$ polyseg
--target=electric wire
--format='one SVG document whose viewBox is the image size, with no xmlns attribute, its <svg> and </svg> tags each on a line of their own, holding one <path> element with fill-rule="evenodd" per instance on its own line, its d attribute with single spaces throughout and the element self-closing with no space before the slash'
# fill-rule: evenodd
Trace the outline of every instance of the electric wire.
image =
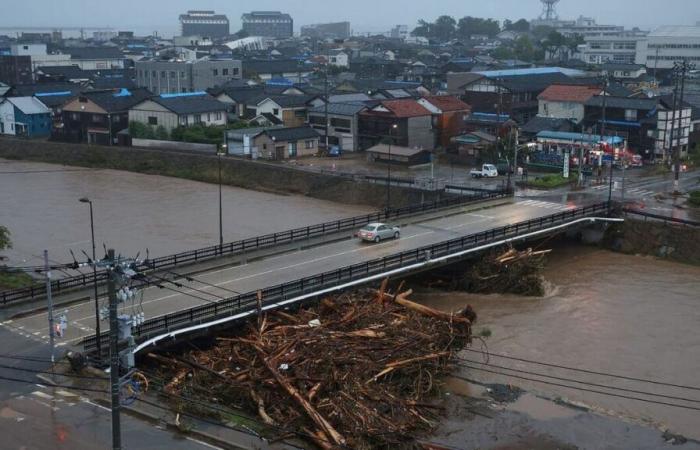
<svg viewBox="0 0 700 450">
<path fill-rule="evenodd" d="M 228 288 L 206 282 L 194 277 L 190 275 L 182 275 L 170 270 L 167 272 L 191 282 L 197 282 L 204 285 L 216 288 L 238 295 L 243 295 L 239 292 Z"/>
<path fill-rule="evenodd" d="M 552 379 L 560 381 L 571 382 L 595 387 L 608 389 L 656 397 L 682 401 L 693 403 L 700 403 L 700 400 L 686 398 L 637 390 L 585 381 L 578 380 L 571 378 L 562 377 L 524 370 L 496 365 L 490 363 L 486 363 L 459 358 L 456 358 L 460 361 L 467 362 L 465 363 L 479 364 L 498 369 L 505 370 Z"/>
<path fill-rule="evenodd" d="M 628 380 L 664 386 L 700 391 L 700 387 L 696 387 L 653 380 L 622 375 L 584 369 L 567 366 L 511 356 L 467 348 L 463 350 L 484 355 L 527 363 L 548 367 L 556 368 L 591 374 Z"/>
</svg>

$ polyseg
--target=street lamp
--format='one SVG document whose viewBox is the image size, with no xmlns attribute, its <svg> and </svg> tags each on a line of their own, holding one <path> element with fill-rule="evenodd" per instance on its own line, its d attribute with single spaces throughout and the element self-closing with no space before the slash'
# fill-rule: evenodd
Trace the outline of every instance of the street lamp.
<svg viewBox="0 0 700 450">
<path fill-rule="evenodd" d="M 96 246 L 95 241 L 94 226 L 93 203 L 88 197 L 79 198 L 79 202 L 88 204 L 90 212 L 91 239 L 92 245 L 92 257 L 93 279 L 95 311 L 96 327 L 96 344 L 99 357 L 102 357 L 101 348 L 100 321 L 97 277 L 96 254 Z"/>
<path fill-rule="evenodd" d="M 222 203 L 222 162 L 221 157 L 227 154 L 227 144 L 222 144 L 220 148 L 217 152 L 218 164 L 218 173 L 219 195 L 219 250 L 221 254 L 223 247 L 223 226 Z"/>
<path fill-rule="evenodd" d="M 391 159 L 392 161 L 391 152 L 391 147 L 393 139 L 393 130 L 398 128 L 398 124 L 392 124 L 389 130 L 388 156 L 387 171 L 387 200 L 386 204 L 387 214 L 390 209 L 390 200 L 391 178 Z"/>
</svg>

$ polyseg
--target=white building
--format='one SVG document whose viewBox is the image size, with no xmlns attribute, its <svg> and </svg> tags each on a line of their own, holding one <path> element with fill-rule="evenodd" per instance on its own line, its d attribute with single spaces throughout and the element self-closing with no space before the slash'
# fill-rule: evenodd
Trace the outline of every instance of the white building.
<svg viewBox="0 0 700 450">
<path fill-rule="evenodd" d="M 629 31 L 610 34 L 602 34 L 589 35 L 584 37 L 585 44 L 579 47 L 577 55 L 579 59 L 589 64 L 597 64 L 614 63 L 629 64 L 640 63 L 637 59 L 640 48 L 645 46 L 646 34 L 643 32 Z"/>
<path fill-rule="evenodd" d="M 348 68 L 350 64 L 349 55 L 345 51 L 336 49 L 330 51 L 330 60 L 329 62 L 332 66 L 344 68 Z"/>
<path fill-rule="evenodd" d="M 649 68 L 662 69 L 672 69 L 675 61 L 680 61 L 684 59 L 695 64 L 700 64 L 700 26 L 663 26 L 650 33 L 644 45 L 639 48 L 639 52 L 637 58 L 637 63 L 644 64 Z"/>
<path fill-rule="evenodd" d="M 187 94 L 165 94 L 145 100 L 133 106 L 129 111 L 129 122 L 136 122 L 155 127 L 162 126 L 168 133 L 179 126 L 187 126 L 199 124 L 207 126 L 221 126 L 227 123 L 226 105 L 218 101 L 205 93 L 189 93 Z"/>
</svg>

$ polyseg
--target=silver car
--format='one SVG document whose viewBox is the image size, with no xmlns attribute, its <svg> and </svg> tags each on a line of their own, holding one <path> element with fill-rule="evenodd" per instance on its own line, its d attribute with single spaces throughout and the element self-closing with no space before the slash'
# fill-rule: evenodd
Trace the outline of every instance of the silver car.
<svg viewBox="0 0 700 450">
<path fill-rule="evenodd" d="M 370 223 L 364 227 L 359 231 L 358 236 L 364 241 L 373 242 L 378 243 L 386 239 L 398 239 L 400 236 L 400 228 L 381 223 Z"/>
</svg>

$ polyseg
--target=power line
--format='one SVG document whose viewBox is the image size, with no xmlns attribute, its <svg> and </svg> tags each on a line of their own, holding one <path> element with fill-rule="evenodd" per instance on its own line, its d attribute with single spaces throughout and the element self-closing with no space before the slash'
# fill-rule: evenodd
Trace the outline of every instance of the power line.
<svg viewBox="0 0 700 450">
<path fill-rule="evenodd" d="M 192 276 L 179 274 L 173 271 L 167 271 L 167 272 L 191 282 L 196 282 L 212 287 L 216 288 L 238 295 L 242 295 L 240 292 L 227 288 L 217 285 L 205 282 L 200 279 L 196 278 Z"/>
<path fill-rule="evenodd" d="M 602 391 L 552 382 L 530 378 L 518 375 L 510 374 L 482 368 L 471 366 L 465 364 L 460 366 L 470 369 L 524 380 L 560 387 L 586 392 L 594 393 L 604 395 L 620 398 L 673 407 L 692 410 L 696 411 L 700 411 L 700 407 L 689 406 L 647 399 Z M 454 377 L 466 381 L 472 382 L 472 380 L 458 376 Z"/>
<path fill-rule="evenodd" d="M 625 388 L 601 384 L 586 381 L 582 381 L 570 378 L 556 376 L 507 367 L 459 358 L 457 359 L 469 363 L 480 364 L 499 369 L 548 378 L 561 381 L 573 382 L 590 386 L 621 391 L 638 394 L 683 401 L 694 403 L 700 403 L 700 400 L 690 399 L 679 397 L 653 393 Z"/>
<path fill-rule="evenodd" d="M 51 383 L 50 385 L 51 387 L 67 389 L 78 391 L 90 392 L 97 393 L 108 393 L 108 391 L 88 388 L 79 387 L 57 384 Z M 15 382 L 34 385 L 41 384 L 36 381 L 21 379 L 14 378 L 10 377 L 0 376 L 0 380 L 5 381 Z"/>
<path fill-rule="evenodd" d="M 670 383 L 647 379 L 633 377 L 596 371 L 571 367 L 562 365 L 543 362 L 488 352 L 486 352 L 486 356 L 491 356 L 522 362 L 544 366 L 563 369 L 585 373 L 616 378 L 665 386 L 700 391 L 700 387 L 696 387 Z M 484 355 L 485 352 L 468 348 L 463 350 Z"/>
<path fill-rule="evenodd" d="M 57 373 L 51 371 L 34 369 L 15 367 L 3 365 L 0 365 L 0 368 L 4 369 L 24 372 L 36 374 L 42 374 L 55 375 L 68 378 L 80 379 L 97 380 L 107 381 L 107 379 L 103 377 L 91 376 L 87 376 L 76 374 Z"/>
<path fill-rule="evenodd" d="M 152 280 L 146 280 L 148 284 L 150 284 L 162 289 L 164 289 L 197 299 L 205 302 L 215 304 L 219 302 L 214 300 L 213 300 L 202 297 L 176 289 L 166 286 L 161 283 L 150 281 Z M 144 280 L 148 277 L 143 276 Z M 221 297 L 220 300 L 224 300 Z"/>
</svg>

